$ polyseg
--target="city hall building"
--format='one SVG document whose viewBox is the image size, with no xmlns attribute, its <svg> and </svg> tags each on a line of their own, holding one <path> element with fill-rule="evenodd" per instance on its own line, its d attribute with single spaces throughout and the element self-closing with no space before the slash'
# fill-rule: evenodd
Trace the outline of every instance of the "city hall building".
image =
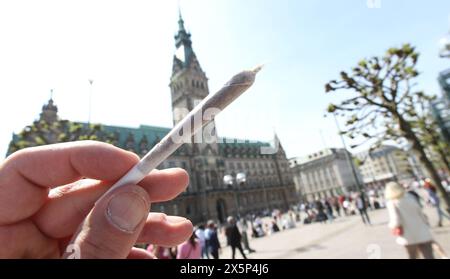
<svg viewBox="0 0 450 279">
<path fill-rule="evenodd" d="M 190 218 L 194 223 L 214 219 L 224 223 L 228 215 L 246 214 L 252 212 L 260 212 L 267 209 L 285 209 L 299 201 L 286 155 L 276 135 L 274 140 L 278 145 L 277 152 L 261 152 L 261 148 L 270 148 L 269 142 L 234 140 L 217 137 L 214 120 L 209 124 L 213 141 L 195 143 L 186 143 L 157 168 L 161 169 L 175 167 L 180 167 L 188 171 L 190 178 L 190 183 L 186 191 L 172 201 L 152 205 L 152 211 L 158 211 Z M 39 119 L 19 133 L 14 135 L 8 149 L 8 155 L 24 147 L 83 139 L 93 139 L 110 143 L 143 156 L 169 132 L 171 128 L 142 125 L 135 128 L 72 122 L 59 119 L 57 114 L 58 110 L 51 98 L 48 104 L 44 105 Z M 174 55 L 172 75 L 170 79 L 170 86 L 174 125 L 178 122 L 204 98 L 209 94 L 208 80 L 192 48 L 191 34 L 185 30 L 183 20 L 180 15 L 179 29 L 175 37 L 176 54 Z M 225 176 L 233 178 L 226 183 L 223 181 Z"/>
</svg>

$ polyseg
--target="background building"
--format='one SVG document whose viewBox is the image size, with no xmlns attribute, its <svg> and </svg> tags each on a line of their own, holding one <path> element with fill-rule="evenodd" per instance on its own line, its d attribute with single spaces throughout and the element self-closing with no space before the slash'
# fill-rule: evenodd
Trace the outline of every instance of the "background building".
<svg viewBox="0 0 450 279">
<path fill-rule="evenodd" d="M 158 167 L 159 169 L 175 167 L 180 167 L 187 170 L 190 176 L 190 184 L 186 191 L 174 200 L 152 205 L 153 210 L 187 217 L 196 222 L 214 219 L 224 223 L 228 215 L 235 215 L 275 208 L 284 209 L 297 202 L 297 198 L 293 179 L 283 147 L 279 144 L 278 152 L 274 154 L 262 154 L 260 149 L 271 145 L 267 142 L 219 138 L 215 131 L 214 120 L 209 127 L 212 132 L 208 139 L 203 138 L 200 143 L 186 143 Z M 58 119 L 58 110 L 51 98 L 48 103 L 44 105 L 39 119 L 18 134 L 14 134 L 7 155 L 24 147 L 83 139 L 93 139 L 110 143 L 143 156 L 169 132 L 171 128 L 142 125 L 136 128 L 78 123 Z M 173 68 L 170 84 L 174 125 L 178 122 L 204 98 L 209 94 L 208 80 L 197 59 L 192 47 L 191 35 L 185 30 L 183 20 L 180 15 L 178 32 L 175 37 L 176 53 L 173 58 Z M 224 184 L 225 175 L 230 175 L 235 179 L 230 183 Z M 237 180 L 237 174 L 246 174 L 246 180 Z M 279 143 L 279 138 L 275 135 L 274 142 Z"/>
<path fill-rule="evenodd" d="M 353 173 L 350 163 L 354 164 L 352 160 L 348 160 L 351 156 L 345 149 L 329 148 L 304 157 L 293 158 L 289 160 L 294 177 L 296 189 L 301 194 L 304 199 L 311 201 L 317 198 L 329 197 L 344 194 L 350 191 L 358 189 L 358 182 Z M 356 171 L 357 169 L 353 164 L 353 167 Z"/>
<path fill-rule="evenodd" d="M 397 181 L 402 183 L 406 183 L 410 182 L 416 178 L 413 167 L 410 162 L 411 159 L 408 153 L 397 147 L 389 145 L 382 145 L 382 146 L 372 151 L 367 151 L 355 154 L 359 161 L 359 168 L 362 175 L 364 184 L 369 186 L 384 185 L 390 181 Z M 414 158 L 414 162 L 418 161 Z M 417 164 L 416 167 L 420 167 Z M 419 168 L 417 171 L 421 171 Z"/>
<path fill-rule="evenodd" d="M 442 90 L 442 95 L 432 102 L 431 107 L 433 116 L 436 120 L 438 124 L 443 138 L 449 142 L 450 142 L 450 69 L 447 70 L 440 73 L 438 79 L 440 86 Z"/>
</svg>

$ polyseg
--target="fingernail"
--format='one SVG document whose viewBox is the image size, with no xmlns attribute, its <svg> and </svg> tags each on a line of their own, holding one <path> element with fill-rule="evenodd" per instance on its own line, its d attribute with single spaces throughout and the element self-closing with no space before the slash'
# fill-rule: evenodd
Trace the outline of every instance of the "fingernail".
<svg viewBox="0 0 450 279">
<path fill-rule="evenodd" d="M 123 231 L 130 232 L 134 232 L 137 227 L 141 222 L 148 214 L 148 205 L 146 201 L 143 197 L 136 193 L 132 192 L 122 192 L 114 196 L 109 202 L 107 210 L 107 215 L 109 220 L 112 224 L 118 228 Z"/>
<path fill-rule="evenodd" d="M 187 220 L 186 218 L 177 216 L 167 216 L 166 218 L 167 222 L 171 223 L 172 224 L 176 224 L 186 222 Z"/>
</svg>

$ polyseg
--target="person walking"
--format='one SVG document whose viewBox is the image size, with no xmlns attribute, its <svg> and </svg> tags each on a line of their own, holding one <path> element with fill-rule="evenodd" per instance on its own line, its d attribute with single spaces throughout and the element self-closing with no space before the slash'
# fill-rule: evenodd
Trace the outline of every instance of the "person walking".
<svg viewBox="0 0 450 279">
<path fill-rule="evenodd" d="M 366 224 L 371 225 L 371 222 L 369 216 L 367 212 L 367 203 L 363 193 L 358 193 L 355 198 L 355 200 L 356 206 L 361 216 L 363 223 Z"/>
<path fill-rule="evenodd" d="M 406 248 L 408 255 L 410 259 L 418 259 L 419 250 L 424 259 L 434 259 L 432 248 L 433 238 L 425 216 L 422 212 L 421 209 L 414 196 L 410 194 L 405 195 L 405 189 L 396 182 L 389 182 L 386 186 L 385 191 L 386 205 L 389 216 L 389 226 L 396 237 L 396 242 Z"/>
<path fill-rule="evenodd" d="M 204 258 L 208 259 L 209 257 L 207 249 L 207 246 L 205 234 L 205 229 L 204 224 L 200 224 L 196 230 L 195 229 L 195 234 L 200 243 L 201 249 L 201 254 L 202 258 Z"/>
<path fill-rule="evenodd" d="M 326 210 L 327 217 L 329 222 L 331 223 L 332 222 L 334 218 L 333 214 L 333 210 L 331 204 L 328 200 L 325 199 L 324 202 Z"/>
<path fill-rule="evenodd" d="M 237 223 L 239 223 L 238 228 L 240 229 L 242 240 L 243 245 L 244 243 L 244 249 L 250 253 L 255 252 L 255 250 L 250 247 L 249 244 L 248 233 L 247 235 L 248 229 L 248 222 L 246 217 L 244 217 Z"/>
<path fill-rule="evenodd" d="M 334 197 L 336 198 L 333 198 L 333 203 L 335 211 L 336 211 L 338 216 L 341 217 L 341 208 L 340 203 L 338 199 L 339 198 Z"/>
<path fill-rule="evenodd" d="M 450 220 L 449 216 L 443 212 L 440 206 L 440 200 L 437 194 L 437 192 L 436 188 L 431 182 L 429 179 L 426 179 L 424 185 L 425 190 L 427 191 L 428 197 L 428 201 L 432 206 L 436 208 L 437 213 L 438 217 L 438 227 L 442 227 L 442 221 L 443 217 Z"/>
<path fill-rule="evenodd" d="M 218 239 L 217 230 L 217 228 L 214 222 L 215 221 L 210 220 L 207 224 L 208 231 L 206 236 L 207 240 L 207 245 L 206 249 L 211 255 L 214 259 L 219 259 L 220 243 Z"/>
<path fill-rule="evenodd" d="M 317 197 L 315 204 L 315 208 L 317 211 L 317 216 L 316 221 L 318 221 L 322 223 L 325 223 L 327 219 L 327 217 L 325 213 L 325 209 L 323 204 Z"/>
<path fill-rule="evenodd" d="M 232 259 L 235 259 L 235 253 L 236 247 L 240 252 L 241 254 L 244 259 L 247 259 L 243 250 L 241 243 L 241 234 L 239 231 L 238 227 L 237 227 L 235 218 L 231 216 L 230 215 L 227 219 L 228 224 L 227 225 L 225 229 L 225 234 L 227 238 L 228 245 L 230 245 L 232 252 Z"/>
<path fill-rule="evenodd" d="M 448 259 L 448 256 L 440 244 L 435 240 L 432 241 L 432 246 L 433 252 L 441 257 L 441 259 Z M 410 185 L 407 185 L 405 188 L 406 194 L 404 195 L 411 195 L 417 203 L 421 209 L 422 211 L 423 207 L 421 201 L 422 198 L 420 196 L 417 192 L 412 189 Z M 427 216 L 424 214 L 427 224 L 429 224 Z"/>
</svg>

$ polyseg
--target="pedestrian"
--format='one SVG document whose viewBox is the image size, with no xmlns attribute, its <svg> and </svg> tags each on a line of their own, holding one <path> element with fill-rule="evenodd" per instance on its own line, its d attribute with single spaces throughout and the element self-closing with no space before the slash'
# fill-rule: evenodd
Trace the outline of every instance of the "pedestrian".
<svg viewBox="0 0 450 279">
<path fill-rule="evenodd" d="M 350 202 L 349 200 L 345 198 L 343 202 L 342 203 L 342 207 L 344 208 L 344 212 L 345 216 L 351 215 L 350 214 Z"/>
<path fill-rule="evenodd" d="M 235 218 L 231 216 L 230 215 L 227 219 L 228 224 L 227 225 L 225 229 L 225 234 L 227 238 L 228 245 L 231 247 L 232 253 L 232 259 L 235 259 L 235 250 L 238 249 L 244 259 L 248 259 L 247 258 L 244 253 L 241 243 L 241 233 L 240 233 L 238 228 L 237 227 Z"/>
<path fill-rule="evenodd" d="M 424 187 L 427 192 L 428 196 L 428 201 L 432 206 L 436 208 L 437 213 L 438 217 L 438 226 L 441 227 L 442 225 L 442 221 L 443 217 L 450 220 L 450 217 L 444 213 L 440 207 L 440 200 L 437 194 L 437 192 L 436 188 L 431 182 L 429 179 L 426 179 L 424 183 Z"/>
<path fill-rule="evenodd" d="M 200 241 L 196 239 L 196 234 L 193 232 L 189 239 L 184 242 L 178 246 L 176 258 L 179 259 L 200 259 L 201 257 L 201 248 Z"/>
<path fill-rule="evenodd" d="M 271 222 L 271 232 L 272 234 L 280 231 L 280 230 L 275 219 L 274 218 Z"/>
<path fill-rule="evenodd" d="M 203 224 L 200 224 L 196 230 L 195 231 L 196 236 L 200 243 L 201 248 L 201 252 L 202 258 L 209 258 L 206 241 L 205 234 L 205 228 Z"/>
<path fill-rule="evenodd" d="M 341 216 L 341 208 L 340 203 L 338 199 L 339 198 L 334 198 L 333 200 L 334 208 L 337 213 L 340 218 Z"/>
<path fill-rule="evenodd" d="M 221 247 L 218 238 L 217 232 L 217 228 L 214 222 L 215 221 L 210 220 L 207 224 L 208 230 L 207 239 L 207 250 L 211 255 L 214 259 L 219 259 L 219 252 Z"/>
<path fill-rule="evenodd" d="M 289 223 L 288 221 L 289 227 L 290 228 L 295 228 L 296 226 L 296 221 L 301 221 L 297 218 L 298 214 L 298 213 L 291 211 L 290 211 L 288 215 L 289 217 L 288 216 Z"/>
<path fill-rule="evenodd" d="M 334 218 L 333 214 L 333 210 L 331 205 L 329 201 L 327 200 L 326 199 L 324 203 L 325 205 L 327 217 L 329 222 L 332 222 Z"/>
<path fill-rule="evenodd" d="M 448 259 L 448 257 L 441 245 L 435 240 L 433 240 L 432 243 L 432 247 L 433 251 L 443 259 Z M 406 195 L 411 195 L 413 198 L 417 203 L 422 210 L 423 207 L 420 201 L 421 201 L 421 197 L 420 196 L 416 191 L 412 190 L 410 186 L 407 186 L 405 187 Z M 428 219 L 426 215 L 424 214 L 425 219 L 427 224 L 429 225 Z"/>
<path fill-rule="evenodd" d="M 420 207 L 412 194 L 405 195 L 405 189 L 396 182 L 389 182 L 386 186 L 385 191 L 386 205 L 389 215 L 389 226 L 396 237 L 396 243 L 405 247 L 410 259 L 417 259 L 419 250 L 425 259 L 434 259 L 432 248 L 433 239 L 426 218 L 422 212 Z"/>
<path fill-rule="evenodd" d="M 247 231 L 248 233 L 248 222 L 246 218 L 244 217 L 239 221 L 239 225 L 238 227 L 240 230 L 242 238 L 242 242 L 244 245 L 244 249 L 251 253 L 256 251 L 249 247 L 249 241 Z"/>
<path fill-rule="evenodd" d="M 325 213 L 325 209 L 323 204 L 322 203 L 319 199 L 316 199 L 315 207 L 317 211 L 317 220 L 315 221 L 318 221 L 322 223 L 325 223 L 327 219 L 327 217 Z"/>
<path fill-rule="evenodd" d="M 363 193 L 361 192 L 356 195 L 355 200 L 356 206 L 361 216 L 363 223 L 371 225 L 371 222 L 369 216 L 367 212 L 367 203 Z"/>
</svg>

